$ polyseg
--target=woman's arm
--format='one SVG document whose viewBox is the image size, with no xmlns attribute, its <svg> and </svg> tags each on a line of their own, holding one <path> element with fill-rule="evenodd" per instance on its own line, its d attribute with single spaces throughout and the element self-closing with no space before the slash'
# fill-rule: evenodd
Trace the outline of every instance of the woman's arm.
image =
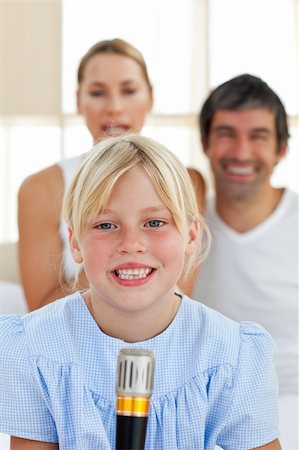
<svg viewBox="0 0 299 450">
<path fill-rule="evenodd" d="M 59 444 L 48 443 L 18 438 L 12 436 L 11 439 L 10 450 L 59 450 Z M 280 442 L 276 440 L 270 443 L 251 450 L 281 450 Z"/>
<path fill-rule="evenodd" d="M 19 438 L 12 436 L 11 437 L 10 450 L 59 450 L 59 444 L 36 441 Z"/>
<path fill-rule="evenodd" d="M 188 172 L 192 182 L 196 194 L 199 210 L 202 215 L 204 214 L 205 206 L 205 202 L 206 184 L 203 177 L 199 171 L 195 169 L 191 168 L 187 168 Z"/>
<path fill-rule="evenodd" d="M 206 191 L 204 178 L 202 176 L 196 169 L 188 168 L 188 172 L 193 184 L 195 191 L 197 199 L 199 210 L 202 215 L 204 213 L 205 203 L 205 191 Z M 183 283 L 182 282 L 179 286 L 182 292 L 191 297 L 198 272 L 197 268 L 191 275 L 187 281 Z"/>
<path fill-rule="evenodd" d="M 251 450 L 282 450 L 281 447 L 279 440 L 277 439 L 267 444 L 256 448 Z"/>
<path fill-rule="evenodd" d="M 25 295 L 29 310 L 33 310 L 51 302 L 70 293 L 72 289 L 73 280 L 65 280 L 62 270 L 62 244 L 59 232 L 64 185 L 61 171 L 58 166 L 54 165 L 26 179 L 20 187 L 18 198 L 19 255 L 20 272 Z M 86 287 L 86 277 L 82 273 L 83 287 Z"/>
</svg>

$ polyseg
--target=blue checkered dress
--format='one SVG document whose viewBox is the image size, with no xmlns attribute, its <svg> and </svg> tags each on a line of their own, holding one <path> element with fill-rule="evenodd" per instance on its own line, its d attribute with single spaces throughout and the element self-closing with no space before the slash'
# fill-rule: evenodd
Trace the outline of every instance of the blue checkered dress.
<svg viewBox="0 0 299 450">
<path fill-rule="evenodd" d="M 22 317 L 9 315 L 0 317 L 0 431 L 12 435 L 40 441 L 59 443 L 60 450 L 114 450 L 116 416 L 115 407 L 115 377 L 117 356 L 120 348 L 125 346 L 150 348 L 155 352 L 156 360 L 155 382 L 147 428 L 146 450 L 213 450 L 216 444 L 225 449 L 240 450 L 258 447 L 278 437 L 276 404 L 277 400 L 277 388 L 276 377 L 273 367 L 273 341 L 269 334 L 257 324 L 248 322 L 239 324 L 206 307 L 184 296 L 175 319 L 163 333 L 146 341 L 130 344 L 103 334 L 89 312 L 79 292 Z"/>
</svg>

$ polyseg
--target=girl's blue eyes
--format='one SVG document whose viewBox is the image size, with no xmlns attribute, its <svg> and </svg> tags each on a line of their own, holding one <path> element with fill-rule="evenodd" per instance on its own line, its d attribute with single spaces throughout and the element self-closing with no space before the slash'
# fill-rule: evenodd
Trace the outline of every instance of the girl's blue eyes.
<svg viewBox="0 0 299 450">
<path fill-rule="evenodd" d="M 154 219 L 155 220 L 150 220 L 145 226 L 156 228 L 159 227 L 165 223 L 166 222 L 164 222 L 160 220 Z"/>
<path fill-rule="evenodd" d="M 147 228 L 158 228 L 164 225 L 165 223 L 164 221 L 156 219 L 154 219 L 147 222 L 146 222 L 144 226 Z M 117 227 L 117 226 L 111 223 L 107 222 L 108 223 L 102 223 L 98 225 L 97 226 L 98 229 L 106 231 L 107 230 L 116 229 Z"/>
<path fill-rule="evenodd" d="M 115 228 L 115 225 L 114 225 L 110 223 L 104 223 L 100 224 L 96 227 L 101 229 L 104 230 L 109 230 Z"/>
</svg>

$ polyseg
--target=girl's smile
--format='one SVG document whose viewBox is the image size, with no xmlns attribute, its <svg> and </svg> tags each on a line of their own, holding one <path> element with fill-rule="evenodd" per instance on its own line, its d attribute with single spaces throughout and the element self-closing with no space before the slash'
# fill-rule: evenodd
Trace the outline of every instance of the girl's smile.
<svg viewBox="0 0 299 450">
<path fill-rule="evenodd" d="M 155 325 L 151 333 L 157 334 L 171 322 L 177 310 L 179 302 L 174 296 L 184 265 L 186 254 L 195 237 L 183 236 L 178 230 L 171 212 L 161 200 L 145 170 L 140 165 L 123 174 L 115 185 L 110 199 L 102 212 L 84 228 L 78 242 L 72 235 L 71 242 L 74 256 L 77 262 L 84 262 L 85 270 L 91 286 L 90 297 L 92 313 L 101 327 L 101 317 L 106 316 L 106 323 L 125 323 L 124 316 L 130 321 L 137 313 L 140 324 L 143 316 L 147 318 L 147 322 Z M 106 329 L 107 333 L 115 336 L 115 331 Z M 143 328 L 143 334 L 148 335 L 147 330 Z"/>
<path fill-rule="evenodd" d="M 148 267 L 141 264 L 136 263 L 132 262 L 129 262 L 118 267 L 114 269 L 111 273 L 115 277 L 117 282 L 121 285 L 128 286 L 137 286 L 145 283 L 150 280 L 155 270 L 153 267 Z"/>
</svg>

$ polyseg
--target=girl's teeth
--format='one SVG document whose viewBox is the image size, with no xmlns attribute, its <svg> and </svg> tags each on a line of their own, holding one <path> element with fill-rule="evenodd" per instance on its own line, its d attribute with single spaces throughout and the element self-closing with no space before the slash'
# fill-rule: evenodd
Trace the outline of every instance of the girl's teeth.
<svg viewBox="0 0 299 450">
<path fill-rule="evenodd" d="M 136 269 L 124 269 L 116 270 L 115 272 L 118 277 L 122 279 L 132 280 L 135 279 L 140 279 L 145 278 L 150 272 L 151 274 L 152 269 L 148 268 L 143 268 L 139 269 L 135 268 Z"/>
</svg>

